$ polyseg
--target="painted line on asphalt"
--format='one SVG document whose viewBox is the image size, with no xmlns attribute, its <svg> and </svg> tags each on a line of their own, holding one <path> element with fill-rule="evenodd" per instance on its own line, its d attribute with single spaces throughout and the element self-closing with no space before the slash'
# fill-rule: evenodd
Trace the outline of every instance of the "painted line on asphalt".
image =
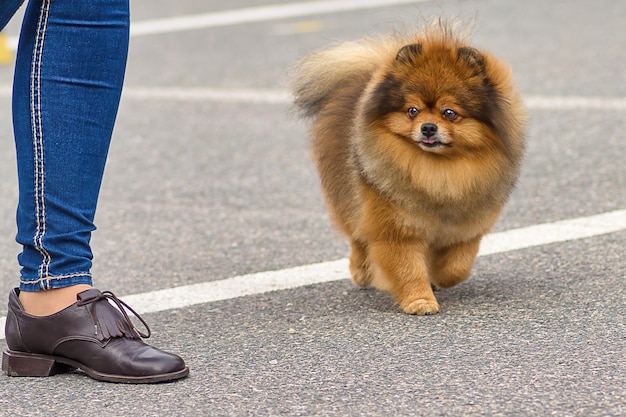
<svg viewBox="0 0 626 417">
<path fill-rule="evenodd" d="M 231 88 L 191 87 L 156 87 L 126 86 L 123 91 L 123 100 L 144 101 L 207 102 L 257 104 L 292 104 L 293 98 L 289 92 L 283 89 Z M 626 111 L 626 97 L 602 97 L 568 96 L 524 95 L 524 101 L 527 107 L 532 110 L 593 110 Z M 11 86 L 5 85 L 0 85 L 0 98 L 11 98 Z"/>
<path fill-rule="evenodd" d="M 617 110 L 621 111 L 626 110 L 626 98 L 612 97 L 595 97 L 573 96 L 554 96 L 531 95 L 523 97 L 525 104 L 531 109 L 566 110 L 584 109 L 613 110 Z"/>
<path fill-rule="evenodd" d="M 132 37 L 161 34 L 249 23 L 253 23 L 299 17 L 377 8 L 401 5 L 422 3 L 431 0 L 325 0 L 327 1 L 298 2 L 260 6 L 196 14 L 145 20 L 131 22 L 130 35 Z M 7 46 L 16 51 L 19 37 L 7 37 Z"/>
<path fill-rule="evenodd" d="M 276 89 L 198 88 L 172 87 L 125 87 L 123 95 L 124 99 L 131 100 L 156 100 L 202 102 L 218 102 L 270 104 L 290 104 L 294 99 L 287 90 Z M 529 109 L 568 110 L 582 109 L 597 110 L 609 110 L 622 111 L 626 110 L 626 98 L 620 97 L 603 97 L 524 95 L 524 102 Z"/>
<path fill-rule="evenodd" d="M 323 14 L 352 11 L 423 2 L 429 0 L 330 0 L 326 1 L 302 2 L 270 5 L 183 16 L 141 21 L 131 23 L 131 36 L 141 36 L 159 34 L 233 25 Z"/>
<path fill-rule="evenodd" d="M 303 286 L 349 279 L 348 258 L 319 263 L 274 271 L 269 271 L 238 276 L 221 280 L 201 283 L 124 296 L 123 300 L 140 313 L 151 313 L 163 311 L 277 291 L 298 288 Z M 482 242 L 479 256 L 484 256 L 561 242 L 592 237 L 626 230 L 626 209 L 595 215 L 530 226 L 487 235 Z M 4 339 L 4 327 L 5 317 L 0 317 L 0 339 Z"/>
<path fill-rule="evenodd" d="M 252 89 L 238 88 L 234 89 L 222 88 L 198 88 L 164 87 L 125 87 L 123 91 L 123 98 L 130 100 L 163 100 L 168 101 L 211 102 L 254 103 L 277 104 L 291 103 L 293 99 L 287 90 L 271 89 Z"/>
<path fill-rule="evenodd" d="M 156 87 L 126 86 L 123 91 L 123 100 L 144 101 L 204 102 L 259 104 L 291 104 L 294 97 L 285 89 L 227 88 L 195 87 Z M 524 101 L 527 107 L 532 110 L 584 110 L 597 110 L 620 111 L 626 110 L 626 97 L 595 97 L 573 96 L 523 95 Z M 0 85 L 0 98 L 11 98 L 11 87 L 7 85 Z"/>
<path fill-rule="evenodd" d="M 512 251 L 520 249 L 592 237 L 626 230 L 626 209 L 625 209 L 584 217 L 563 220 L 550 223 L 539 224 L 486 235 L 481 242 L 479 256 L 483 256 Z"/>
</svg>

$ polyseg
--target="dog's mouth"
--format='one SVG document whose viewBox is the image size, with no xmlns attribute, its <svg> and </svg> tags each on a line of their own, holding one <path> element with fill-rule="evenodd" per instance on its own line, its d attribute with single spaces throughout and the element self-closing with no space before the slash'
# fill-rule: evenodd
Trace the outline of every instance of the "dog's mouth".
<svg viewBox="0 0 626 417">
<path fill-rule="evenodd" d="M 418 142 L 421 148 L 427 150 L 435 150 L 444 148 L 452 146 L 448 143 L 442 142 L 440 139 L 436 138 L 421 138 Z"/>
</svg>

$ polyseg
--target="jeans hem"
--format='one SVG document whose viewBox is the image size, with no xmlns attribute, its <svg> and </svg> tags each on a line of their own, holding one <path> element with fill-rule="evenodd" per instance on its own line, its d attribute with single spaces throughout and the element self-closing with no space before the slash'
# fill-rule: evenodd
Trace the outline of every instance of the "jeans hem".
<svg viewBox="0 0 626 417">
<path fill-rule="evenodd" d="M 74 273 L 76 274 L 71 274 L 59 276 L 49 276 L 37 278 L 33 280 L 29 280 L 26 278 L 22 277 L 20 281 L 20 290 L 28 292 L 35 292 L 58 288 L 62 288 L 80 284 L 92 285 L 92 277 L 90 273 Z"/>
</svg>

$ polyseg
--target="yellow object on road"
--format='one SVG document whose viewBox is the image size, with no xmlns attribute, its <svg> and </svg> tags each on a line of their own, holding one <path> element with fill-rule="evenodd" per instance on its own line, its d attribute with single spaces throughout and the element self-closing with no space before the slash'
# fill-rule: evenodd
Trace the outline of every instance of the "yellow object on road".
<svg viewBox="0 0 626 417">
<path fill-rule="evenodd" d="M 13 62 L 14 56 L 13 51 L 9 47 L 9 45 L 6 36 L 0 33 L 0 65 L 9 64 Z"/>
</svg>

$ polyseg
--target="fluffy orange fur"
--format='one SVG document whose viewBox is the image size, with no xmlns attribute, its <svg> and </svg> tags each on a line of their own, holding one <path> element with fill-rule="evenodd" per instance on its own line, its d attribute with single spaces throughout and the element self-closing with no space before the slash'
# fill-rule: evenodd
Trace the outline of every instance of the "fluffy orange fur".
<svg viewBox="0 0 626 417">
<path fill-rule="evenodd" d="M 481 238 L 493 226 L 517 180 L 524 151 L 526 113 L 507 66 L 487 52 L 473 48 L 446 23 L 439 21 L 416 34 L 346 43 L 307 57 L 297 66 L 293 86 L 296 106 L 313 121 L 311 129 L 313 156 L 319 172 L 329 211 L 337 227 L 349 237 L 351 246 L 350 269 L 354 282 L 362 287 L 371 285 L 392 293 L 405 313 L 422 315 L 438 313 L 439 309 L 432 287 L 452 287 L 468 278 L 478 251 Z"/>
</svg>

